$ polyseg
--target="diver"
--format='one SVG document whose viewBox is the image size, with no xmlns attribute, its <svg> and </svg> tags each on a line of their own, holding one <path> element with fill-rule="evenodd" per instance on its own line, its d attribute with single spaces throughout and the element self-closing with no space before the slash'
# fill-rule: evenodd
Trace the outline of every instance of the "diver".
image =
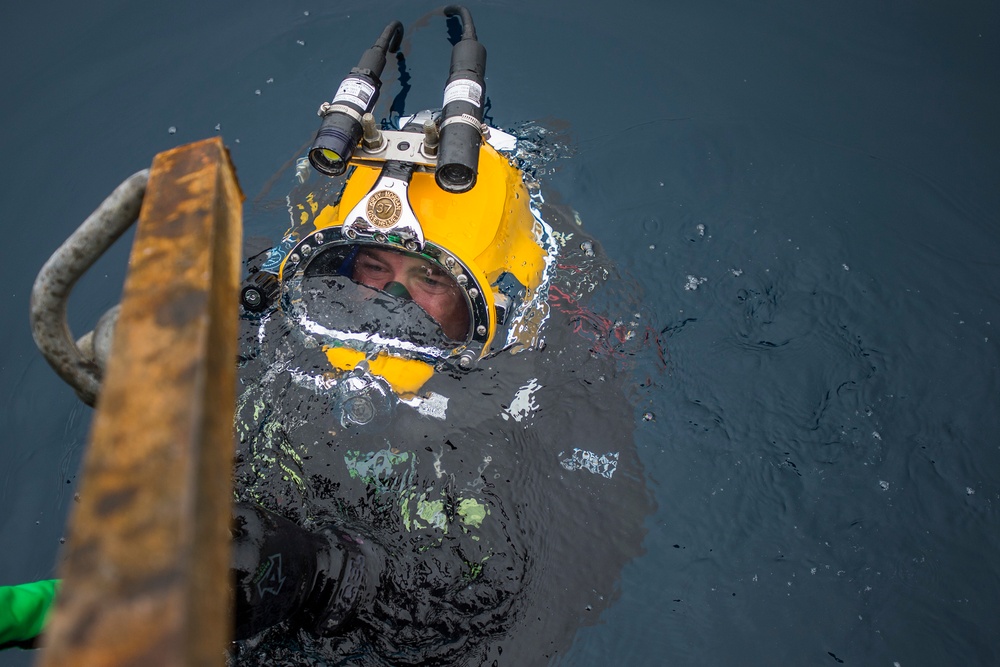
<svg viewBox="0 0 1000 667">
<path fill-rule="evenodd" d="M 398 49 L 403 26 L 392 22 L 319 112 L 323 123 L 308 157 L 313 167 L 332 181 L 291 198 L 292 226 L 281 243 L 253 261 L 242 295 L 232 569 L 236 623 L 231 665 L 546 664 L 614 599 L 620 569 L 640 552 L 650 502 L 631 435 L 635 424 L 620 373 L 633 332 L 593 312 L 591 302 L 608 294 L 611 267 L 573 217 L 546 203 L 515 160 L 516 137 L 485 125 L 485 56 L 466 8 L 451 6 L 444 13 L 461 21 L 441 110 L 402 118 L 394 129 L 377 127 L 372 116 L 386 54 Z M 53 583 L 9 592 L 26 615 L 9 618 L 13 642 L 28 642 L 40 630 L 57 586 Z"/>
<path fill-rule="evenodd" d="M 318 186 L 291 198 L 292 225 L 283 241 L 254 262 L 243 295 L 237 434 L 234 585 L 238 602 L 234 664 L 543 664 L 567 647 L 579 625 L 594 620 L 613 598 L 620 567 L 640 552 L 649 502 L 631 435 L 634 419 L 621 385 L 618 325 L 588 311 L 587 300 L 602 293 L 611 270 L 573 218 L 546 204 L 513 159 L 516 137 L 483 125 L 485 55 L 466 9 L 450 6 L 445 12 L 462 20 L 441 110 L 400 119 L 396 128 L 377 127 L 372 116 L 386 54 L 398 46 L 402 25 L 393 22 L 320 111 L 322 126 L 308 155 L 311 165 L 341 187 Z"/>
</svg>

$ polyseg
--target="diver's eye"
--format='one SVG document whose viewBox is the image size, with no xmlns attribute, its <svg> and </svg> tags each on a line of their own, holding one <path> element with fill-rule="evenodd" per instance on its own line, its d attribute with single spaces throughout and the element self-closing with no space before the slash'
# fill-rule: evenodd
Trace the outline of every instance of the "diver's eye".
<svg viewBox="0 0 1000 667">
<path fill-rule="evenodd" d="M 356 268 L 365 274 L 372 274 L 389 273 L 389 268 L 375 260 L 367 257 L 359 257 Z"/>
<path fill-rule="evenodd" d="M 438 271 L 434 271 L 429 268 L 425 268 L 419 277 L 420 284 L 425 290 L 435 293 L 442 293 L 450 290 L 453 284 L 445 275 Z"/>
</svg>

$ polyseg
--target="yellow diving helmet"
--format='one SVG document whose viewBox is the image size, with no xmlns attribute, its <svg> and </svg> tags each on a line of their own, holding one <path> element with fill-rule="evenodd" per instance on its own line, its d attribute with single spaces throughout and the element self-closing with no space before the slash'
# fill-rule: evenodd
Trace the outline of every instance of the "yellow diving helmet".
<svg viewBox="0 0 1000 667">
<path fill-rule="evenodd" d="M 442 111 L 423 112 L 400 122 L 400 130 L 379 129 L 370 113 L 377 97 L 386 52 L 397 48 L 403 27 L 391 23 L 321 111 L 324 121 L 308 159 L 317 170 L 332 177 L 351 170 L 336 203 L 302 209 L 313 229 L 289 243 L 277 270 L 285 313 L 322 347 L 333 369 L 383 377 L 400 399 L 414 396 L 439 366 L 469 369 L 490 352 L 533 346 L 547 314 L 546 283 L 556 249 L 551 231 L 533 205 L 521 172 L 502 151 L 513 150 L 515 138 L 483 124 L 485 56 L 465 11 L 463 39 L 455 45 Z"/>
</svg>

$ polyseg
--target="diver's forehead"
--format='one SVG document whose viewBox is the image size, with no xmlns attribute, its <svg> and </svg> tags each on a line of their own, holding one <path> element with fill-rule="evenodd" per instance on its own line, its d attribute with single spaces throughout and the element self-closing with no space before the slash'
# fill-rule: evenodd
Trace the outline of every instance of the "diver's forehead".
<svg viewBox="0 0 1000 667">
<path fill-rule="evenodd" d="M 370 246 L 365 246 L 359 249 L 359 254 L 365 257 L 373 259 L 387 263 L 400 264 L 409 268 L 412 267 L 418 268 L 436 273 L 444 274 L 445 270 L 434 262 L 423 256 L 398 250 L 390 249 L 378 248 Z"/>
</svg>

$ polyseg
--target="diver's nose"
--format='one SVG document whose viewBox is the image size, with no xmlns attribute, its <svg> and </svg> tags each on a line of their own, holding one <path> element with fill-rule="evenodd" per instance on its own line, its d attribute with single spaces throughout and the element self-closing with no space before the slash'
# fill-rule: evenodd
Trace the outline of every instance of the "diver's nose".
<svg viewBox="0 0 1000 667">
<path fill-rule="evenodd" d="M 412 300 L 412 296 L 407 289 L 402 283 L 395 281 L 390 281 L 383 286 L 383 291 L 395 297 L 406 300 Z"/>
</svg>

